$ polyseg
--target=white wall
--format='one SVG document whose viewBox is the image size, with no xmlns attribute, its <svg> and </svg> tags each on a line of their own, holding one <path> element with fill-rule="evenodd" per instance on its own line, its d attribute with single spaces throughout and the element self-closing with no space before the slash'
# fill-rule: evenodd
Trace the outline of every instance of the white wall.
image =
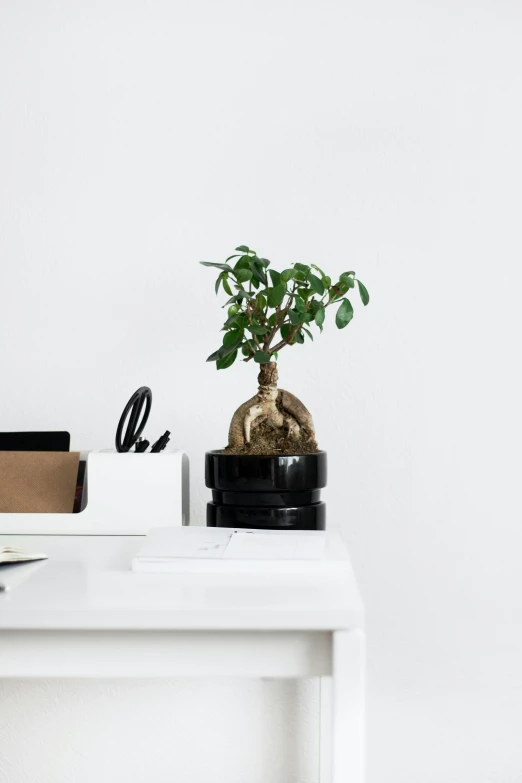
<svg viewBox="0 0 522 783">
<path fill-rule="evenodd" d="M 155 396 L 149 431 L 153 437 L 168 427 L 191 457 L 193 520 L 201 522 L 208 493 L 203 486 L 203 452 L 225 443 L 228 416 L 255 388 L 255 369 L 246 364 L 218 374 L 204 359 L 217 345 L 221 314 L 213 293 L 211 272 L 197 265 L 199 259 L 220 260 L 238 243 L 247 243 L 276 262 L 317 262 L 335 274 L 354 267 L 371 290 L 372 303 L 340 334 L 330 322 L 319 344 L 285 351 L 280 362 L 281 384 L 302 397 L 314 414 L 321 444 L 330 454 L 329 516 L 341 521 L 367 605 L 369 624 L 369 783 L 514 783 L 522 778 L 522 603 L 520 469 L 521 140 L 522 6 L 515 0 L 324 2 L 105 2 L 2 0 L 0 7 L 0 251 L 1 263 L 0 428 L 69 427 L 77 449 L 110 446 L 122 404 L 138 385 L 149 384 Z M 8 783 L 174 779 L 196 783 L 317 783 L 317 709 L 315 684 L 166 684 L 11 683 L 0 685 L 0 780 Z M 138 759 L 149 745 L 155 754 L 151 769 Z"/>
</svg>

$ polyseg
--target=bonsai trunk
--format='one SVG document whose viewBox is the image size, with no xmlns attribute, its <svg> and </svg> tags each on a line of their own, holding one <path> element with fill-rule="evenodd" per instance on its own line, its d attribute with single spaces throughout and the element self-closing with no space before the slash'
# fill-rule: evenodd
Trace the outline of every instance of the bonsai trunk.
<svg viewBox="0 0 522 783">
<path fill-rule="evenodd" d="M 229 442 L 227 450 L 236 453 L 270 454 L 277 453 L 308 453 L 317 451 L 313 421 L 309 412 L 300 400 L 290 393 L 277 387 L 278 373 L 276 362 L 269 362 L 261 365 L 258 377 L 259 387 L 257 394 L 238 408 L 232 418 L 229 431 Z"/>
</svg>

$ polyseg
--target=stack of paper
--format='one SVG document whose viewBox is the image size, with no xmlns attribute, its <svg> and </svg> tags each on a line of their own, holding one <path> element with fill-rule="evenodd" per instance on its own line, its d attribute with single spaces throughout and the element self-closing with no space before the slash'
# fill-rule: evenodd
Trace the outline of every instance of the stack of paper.
<svg viewBox="0 0 522 783">
<path fill-rule="evenodd" d="M 219 572 L 223 571 L 236 573 L 258 571 L 301 571 L 312 562 L 324 562 L 325 548 L 325 533 L 321 531 L 268 531 L 197 527 L 153 528 L 146 537 L 144 545 L 132 562 L 132 570 L 138 572 Z"/>
</svg>

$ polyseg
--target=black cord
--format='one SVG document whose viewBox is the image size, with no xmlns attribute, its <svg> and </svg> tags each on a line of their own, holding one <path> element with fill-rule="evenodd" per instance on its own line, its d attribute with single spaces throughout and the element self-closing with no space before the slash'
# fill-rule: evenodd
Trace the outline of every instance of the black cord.
<svg viewBox="0 0 522 783">
<path fill-rule="evenodd" d="M 132 396 L 126 405 L 118 424 L 116 435 L 116 451 L 121 452 L 129 452 L 134 445 L 136 453 L 145 453 L 150 444 L 149 441 L 140 437 L 149 417 L 152 401 L 152 394 L 150 388 L 145 386 L 139 388 Z M 167 430 L 152 446 L 150 453 L 158 453 L 162 451 L 170 440 L 170 431 Z M 128 416 L 129 419 L 122 439 L 123 431 Z M 143 416 L 140 420 L 143 411 Z"/>
<path fill-rule="evenodd" d="M 132 396 L 126 405 L 118 424 L 115 442 L 117 452 L 128 452 L 139 438 L 148 420 L 151 408 L 152 398 L 152 394 L 150 388 L 145 386 L 139 388 Z M 126 429 L 125 434 L 122 441 L 123 428 L 128 415 L 129 419 Z M 140 423 L 138 423 L 144 407 L 145 409 Z"/>
</svg>

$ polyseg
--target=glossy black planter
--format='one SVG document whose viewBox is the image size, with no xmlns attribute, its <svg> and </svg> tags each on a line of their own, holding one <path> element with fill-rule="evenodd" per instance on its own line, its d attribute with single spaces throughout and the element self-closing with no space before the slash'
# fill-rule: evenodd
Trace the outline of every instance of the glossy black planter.
<svg viewBox="0 0 522 783">
<path fill-rule="evenodd" d="M 320 499 L 320 489 L 326 486 L 327 472 L 327 454 L 323 451 L 316 453 L 285 456 L 232 455 L 210 450 L 205 457 L 205 472 L 206 486 L 212 489 L 213 499 L 207 506 L 207 526 L 268 529 L 323 530 L 326 522 L 326 506 Z"/>
</svg>

